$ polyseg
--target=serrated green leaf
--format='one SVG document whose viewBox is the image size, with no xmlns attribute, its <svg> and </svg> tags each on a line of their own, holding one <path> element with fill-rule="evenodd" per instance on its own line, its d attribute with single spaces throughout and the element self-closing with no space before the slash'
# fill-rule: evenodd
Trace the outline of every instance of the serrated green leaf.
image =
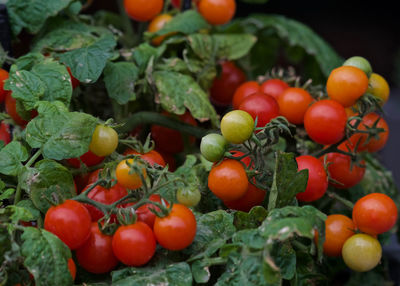
<svg viewBox="0 0 400 286">
<path fill-rule="evenodd" d="M 151 59 L 157 60 L 164 52 L 166 48 L 163 45 L 159 47 L 154 47 L 146 43 L 143 43 L 133 49 L 132 54 L 132 58 L 135 62 L 139 69 L 139 73 L 142 74 L 147 68 Z"/>
<path fill-rule="evenodd" d="M 10 212 L 10 216 L 9 217 L 12 223 L 14 224 L 18 224 L 20 220 L 21 221 L 30 221 L 35 219 L 34 215 L 32 214 L 30 210 L 21 206 L 10 205 L 5 208 Z"/>
<path fill-rule="evenodd" d="M 24 200 L 22 200 L 17 203 L 17 207 L 23 208 L 27 210 L 32 215 L 32 219 L 30 220 L 35 220 L 39 219 L 41 215 L 39 210 L 35 207 L 32 201 L 28 199 Z"/>
<path fill-rule="evenodd" d="M 245 229 L 235 233 L 232 239 L 233 244 L 238 243 L 244 244 L 247 247 L 252 249 L 261 250 L 264 248 L 265 244 L 265 238 L 261 236 L 261 235 L 258 229 Z"/>
<path fill-rule="evenodd" d="M 18 58 L 15 62 L 11 67 L 10 72 L 14 73 L 19 70 L 25 70 L 30 71 L 35 65 L 40 63 L 44 61 L 45 58 L 43 54 L 32 52 Z"/>
<path fill-rule="evenodd" d="M 5 175 L 9 175 L 16 176 L 20 170 L 24 166 L 20 163 L 27 160 L 29 156 L 26 148 L 16 141 L 13 141 L 0 150 L 0 173 Z"/>
</svg>

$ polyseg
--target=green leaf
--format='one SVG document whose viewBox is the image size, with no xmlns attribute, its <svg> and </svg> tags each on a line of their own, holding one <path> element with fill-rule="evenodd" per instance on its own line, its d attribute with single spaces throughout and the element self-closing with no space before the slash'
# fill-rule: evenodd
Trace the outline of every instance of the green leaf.
<svg viewBox="0 0 400 286">
<path fill-rule="evenodd" d="M 71 256 L 69 248 L 57 237 L 51 233 L 44 230 L 31 227 L 26 227 L 22 236 L 23 243 L 21 248 L 21 252 L 24 257 L 24 265 L 30 273 L 34 276 L 36 285 L 52 285 L 56 286 L 61 285 L 72 285 L 72 278 L 68 269 L 67 261 Z"/>
<path fill-rule="evenodd" d="M 206 94 L 194 80 L 192 77 L 180 73 L 163 71 L 155 71 L 153 75 L 158 91 L 158 97 L 156 101 L 161 103 L 163 109 L 171 113 L 180 115 L 185 113 L 187 107 L 189 110 L 193 117 L 201 121 L 211 120 L 214 126 L 218 126 L 219 123 L 216 112 L 209 100 Z"/>
<path fill-rule="evenodd" d="M 0 173 L 5 175 L 9 175 L 16 176 L 20 170 L 24 166 L 20 163 L 26 161 L 29 157 L 28 153 L 25 147 L 20 143 L 16 141 L 13 141 L 0 150 Z"/>
<path fill-rule="evenodd" d="M 104 71 L 104 79 L 108 94 L 111 98 L 115 100 L 120 104 L 125 104 L 132 100 L 136 100 L 136 95 L 134 91 L 135 86 L 135 82 L 138 78 L 139 72 L 137 67 L 134 63 L 126 62 L 120 62 L 116 63 L 108 62 Z"/>
<path fill-rule="evenodd" d="M 4 189 L 0 188 L 0 201 L 1 201 L 11 198 L 11 196 L 15 193 L 15 189 L 10 188 L 8 189 L 2 190 Z M 1 202 L 0 204 L 1 206 Z"/>
<path fill-rule="evenodd" d="M 44 61 L 45 58 L 43 54 L 33 52 L 22 56 L 17 59 L 15 63 L 11 66 L 10 72 L 13 73 L 19 70 L 24 70 L 31 71 L 31 70 L 35 65 L 40 63 Z"/>
<path fill-rule="evenodd" d="M 133 285 L 137 286 L 158 285 L 169 286 L 167 285 L 180 286 L 191 286 L 193 282 L 192 281 L 192 276 L 190 268 L 188 264 L 184 262 L 172 264 L 162 268 L 152 267 L 130 268 L 126 268 L 112 272 L 112 285 L 117 286 L 129 286 Z"/>
<path fill-rule="evenodd" d="M 7 8 L 10 19 L 11 25 L 12 30 L 14 35 L 18 35 L 24 27 L 31 33 L 37 33 L 43 26 L 48 18 L 56 15 L 70 4 L 72 0 L 60 0 L 56 1 L 38 0 L 22 1 L 24 0 L 9 0 L 7 3 Z"/>
<path fill-rule="evenodd" d="M 116 42 L 113 36 L 105 35 L 89 46 L 77 49 L 64 53 L 60 55 L 60 61 L 66 64 L 71 70 L 72 74 L 81 82 L 88 83 L 92 83 L 97 81 L 106 65 L 108 60 L 113 56 L 113 50 L 116 45 Z"/>
<path fill-rule="evenodd" d="M 268 215 L 268 211 L 264 208 L 260 206 L 256 206 L 251 209 L 249 213 L 245 212 L 239 211 L 234 214 L 234 224 L 238 230 L 254 228 L 256 228 L 261 225 L 261 224 L 267 216 Z"/>
<path fill-rule="evenodd" d="M 6 210 L 9 211 L 9 217 L 12 223 L 14 224 L 18 224 L 20 220 L 21 221 L 31 221 L 35 219 L 35 215 L 28 209 L 24 207 L 20 206 L 10 205 L 6 207 Z"/>
<path fill-rule="evenodd" d="M 40 212 L 35 206 L 31 200 L 27 199 L 26 200 L 22 200 L 17 203 L 17 207 L 23 208 L 24 209 L 28 211 L 32 215 L 32 219 L 30 220 L 35 220 L 39 219 L 41 215 Z"/>
<path fill-rule="evenodd" d="M 153 47 L 147 43 L 143 43 L 136 47 L 132 52 L 132 58 L 135 62 L 139 69 L 139 73 L 142 74 L 147 68 L 149 64 L 151 59 L 155 60 L 159 58 L 164 52 L 165 50 L 165 46 L 155 47 Z"/>
</svg>

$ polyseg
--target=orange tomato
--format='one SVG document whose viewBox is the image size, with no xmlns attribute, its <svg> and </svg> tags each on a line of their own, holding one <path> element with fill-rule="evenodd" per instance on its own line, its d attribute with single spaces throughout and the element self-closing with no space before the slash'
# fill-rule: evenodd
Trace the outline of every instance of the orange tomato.
<svg viewBox="0 0 400 286">
<path fill-rule="evenodd" d="M 127 14 L 133 19 L 137 21 L 144 22 L 148 21 L 152 19 L 161 12 L 164 4 L 164 0 L 124 0 L 124 6 Z"/>
<path fill-rule="evenodd" d="M 148 27 L 148 32 L 150 32 L 154 33 L 162 29 L 168 22 L 172 20 L 173 17 L 171 15 L 167 14 L 161 14 L 157 16 L 150 22 L 150 23 Z M 165 38 L 171 35 L 171 33 L 165 35 L 156 37 L 152 39 L 152 43 L 157 46 L 160 45 Z"/>
<path fill-rule="evenodd" d="M 198 7 L 200 13 L 207 21 L 209 23 L 213 25 L 220 25 L 228 23 L 233 17 L 235 13 L 236 9 L 236 4 L 235 0 L 200 0 Z"/>
<path fill-rule="evenodd" d="M 325 255 L 334 257 L 341 256 L 343 246 L 346 241 L 350 237 L 355 234 L 355 227 L 353 221 L 349 218 L 343 215 L 337 214 L 327 216 L 325 223 L 325 241 L 323 245 L 324 253 Z"/>
</svg>

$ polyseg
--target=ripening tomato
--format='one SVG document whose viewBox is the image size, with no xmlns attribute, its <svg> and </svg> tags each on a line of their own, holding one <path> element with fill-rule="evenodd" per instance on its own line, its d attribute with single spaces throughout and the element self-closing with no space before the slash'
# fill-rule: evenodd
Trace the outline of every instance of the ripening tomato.
<svg viewBox="0 0 400 286">
<path fill-rule="evenodd" d="M 239 106 L 239 110 L 245 111 L 251 115 L 254 120 L 257 118 L 257 127 L 265 127 L 271 120 L 279 115 L 279 106 L 276 100 L 271 96 L 259 92 L 251 95 L 243 100 Z"/>
<path fill-rule="evenodd" d="M 287 88 L 282 92 L 278 98 L 278 102 L 280 114 L 287 118 L 290 123 L 297 124 L 303 124 L 304 120 L 304 116 L 306 112 L 313 100 L 311 96 L 305 89 L 301 88 Z"/>
<path fill-rule="evenodd" d="M 296 197 L 299 201 L 308 202 L 316 201 L 321 198 L 325 193 L 328 187 L 328 179 L 323 163 L 315 157 L 307 155 L 303 155 L 296 158 L 298 166 L 298 171 L 306 169 L 308 170 L 308 177 L 307 186 L 305 191 L 297 194 Z"/>
<path fill-rule="evenodd" d="M 29 122 L 28 121 L 24 119 L 18 114 L 16 105 L 17 105 L 16 99 L 13 98 L 11 92 L 9 93 L 7 93 L 5 99 L 5 109 L 6 111 L 9 115 L 15 122 L 16 123 L 21 126 L 27 126 L 25 125 Z M 32 110 L 31 112 L 30 110 L 30 117 L 33 118 L 38 115 L 36 110 Z"/>
<path fill-rule="evenodd" d="M 235 144 L 240 144 L 246 141 L 252 136 L 254 128 L 254 121 L 252 117 L 249 113 L 242 110 L 234 110 L 224 115 L 221 121 L 221 132 L 224 138 L 229 142 Z"/>
<path fill-rule="evenodd" d="M 158 243 L 166 249 L 171 250 L 181 250 L 189 246 L 195 238 L 197 225 L 195 217 L 190 209 L 185 206 L 181 204 L 173 204 L 171 212 L 167 216 L 163 217 L 156 217 L 154 224 L 154 233 Z"/>
<path fill-rule="evenodd" d="M 112 246 L 113 252 L 117 259 L 126 265 L 131 266 L 141 266 L 147 263 L 153 256 L 155 252 L 156 248 L 156 242 L 154 234 L 150 227 L 146 224 L 139 221 L 130 225 L 120 226 L 115 233 L 112 240 Z"/>
<path fill-rule="evenodd" d="M 233 96 L 232 102 L 233 106 L 234 109 L 238 109 L 242 101 L 247 97 L 257 92 L 261 92 L 261 88 L 257 81 L 247 81 L 239 86 L 236 90 Z"/>
<path fill-rule="evenodd" d="M 369 79 L 369 87 L 367 91 L 369 93 L 370 93 L 381 100 L 381 106 L 383 106 L 387 101 L 389 97 L 390 91 L 389 85 L 388 85 L 387 81 L 383 77 L 378 74 L 374 73 L 372 73 Z"/>
<path fill-rule="evenodd" d="M 152 166 L 157 165 L 164 167 L 166 166 L 166 163 L 162 155 L 158 152 L 154 150 L 152 150 L 148 152 L 143 154 L 139 153 L 135 150 L 131 149 L 129 149 L 124 152 L 124 155 L 140 155 L 140 158 L 147 162 Z"/>
<path fill-rule="evenodd" d="M 72 250 L 79 248 L 86 240 L 90 234 L 91 217 L 88 211 L 83 204 L 73 200 L 67 200 L 59 205 L 50 207 L 45 216 L 44 223 L 44 228 L 57 236 Z"/>
<path fill-rule="evenodd" d="M 9 93 L 9 91 L 4 90 L 4 81 L 8 79 L 9 77 L 9 73 L 5 70 L 0 68 L 0 105 L 4 100 L 5 98 L 7 93 Z"/>
<path fill-rule="evenodd" d="M 342 66 L 333 70 L 328 78 L 327 83 L 327 91 L 328 95 L 331 99 L 336 101 L 345 107 L 353 106 L 357 100 L 367 91 L 368 87 L 368 78 L 366 74 L 360 69 L 356 67 L 350 66 Z"/>
<path fill-rule="evenodd" d="M 367 233 L 371 235 L 375 235 L 383 233 L 389 230 L 396 224 L 398 212 L 397 207 L 393 200 L 388 196 L 384 194 L 380 193 L 371 193 L 359 199 L 354 205 L 352 214 L 354 223 L 359 230 L 363 232 Z"/>
<path fill-rule="evenodd" d="M 335 101 L 331 100 L 321 100 L 311 105 L 307 110 L 304 117 L 304 125 L 307 133 L 310 138 L 314 141 L 320 144 L 328 145 L 336 143 L 340 141 L 344 137 L 345 133 L 345 129 L 347 121 L 347 115 L 344 107 Z"/>
<path fill-rule="evenodd" d="M 344 244 L 348 238 L 355 234 L 355 228 L 354 224 L 352 220 L 346 216 L 339 214 L 334 214 L 328 216 L 325 222 L 325 241 L 323 245 L 324 253 L 325 255 L 333 257 L 341 256 L 342 252 L 342 248 Z"/>
<path fill-rule="evenodd" d="M 83 245 L 76 250 L 76 257 L 80 266 L 89 272 L 97 274 L 106 273 L 110 271 L 115 268 L 118 263 L 118 261 L 113 252 L 112 245 L 112 241 L 113 237 L 108 235 L 103 234 L 100 230 L 97 222 L 93 222 L 91 225 L 90 233 L 89 237 Z"/>
<path fill-rule="evenodd" d="M 225 153 L 228 142 L 222 135 L 214 133 L 205 136 L 201 139 L 200 150 L 205 159 L 212 162 L 216 162 L 222 159 Z"/>
<path fill-rule="evenodd" d="M 250 211 L 252 207 L 259 205 L 261 205 L 264 200 L 266 193 L 267 192 L 249 183 L 248 188 L 243 196 L 235 200 L 231 201 L 224 201 L 224 205 L 229 208 L 232 209 L 241 211 L 246 212 Z"/>
<path fill-rule="evenodd" d="M 0 141 L 3 141 L 4 145 L 6 145 L 11 142 L 11 133 L 9 125 L 4 122 L 0 122 Z"/>
<path fill-rule="evenodd" d="M 126 13 L 133 19 L 140 22 L 144 22 L 148 21 L 152 19 L 161 12 L 164 4 L 164 0 L 124 0 L 124 5 Z"/>
<path fill-rule="evenodd" d="M 134 164 L 134 159 L 125 159 L 127 160 L 122 160 L 117 166 L 116 170 L 116 174 L 117 182 L 124 187 L 133 190 L 141 187 L 143 183 L 140 174 L 134 172 L 130 173 L 131 168 L 132 167 L 128 166 Z M 142 174 L 145 179 L 147 175 L 145 168 L 142 168 Z"/>
<path fill-rule="evenodd" d="M 104 159 L 104 157 L 101 157 L 96 155 L 92 152 L 90 150 L 78 158 L 73 158 L 67 159 L 68 164 L 75 168 L 80 168 L 81 161 L 88 167 L 94 166 L 101 163 Z"/>
<path fill-rule="evenodd" d="M 67 70 L 70 76 L 72 88 L 74 89 L 80 85 L 80 81 L 73 76 L 71 71 L 70 67 L 67 67 Z"/>
<path fill-rule="evenodd" d="M 269 95 L 273 97 L 277 100 L 284 90 L 285 91 L 288 87 L 289 89 L 289 85 L 285 82 L 283 80 L 277 79 L 270 79 L 266 81 L 261 85 L 260 91 L 265 94 Z"/>
<path fill-rule="evenodd" d="M 219 164 L 213 166 L 209 174 L 208 179 L 208 186 L 211 191 L 219 198 L 224 201 L 232 201 L 238 199 L 243 196 L 246 192 L 248 188 L 248 178 L 245 169 L 241 163 L 235 160 L 231 159 L 226 159 Z"/>
<path fill-rule="evenodd" d="M 226 106 L 232 103 L 233 96 L 237 88 L 246 80 L 246 76 L 242 70 L 236 66 L 234 62 L 226 61 L 221 64 L 222 70 L 221 74 L 215 78 L 212 85 L 210 89 L 210 97 L 211 101 L 217 105 Z"/>
<path fill-rule="evenodd" d="M 69 258 L 67 262 L 67 265 L 73 280 L 74 281 L 76 277 L 76 266 L 72 258 Z"/>
<path fill-rule="evenodd" d="M 89 146 L 89 150 L 93 153 L 98 156 L 107 156 L 113 153 L 116 149 L 118 145 L 118 135 L 116 131 L 112 128 L 108 126 L 102 125 L 98 125 L 95 129 L 92 138 L 91 142 Z"/>
<path fill-rule="evenodd" d="M 153 229 L 154 223 L 156 216 L 151 210 L 160 211 L 160 209 L 156 206 L 150 203 L 144 205 L 139 207 L 136 211 L 137 216 L 137 220 L 146 223 L 149 227 Z M 162 204 L 162 198 L 157 194 L 151 194 L 149 198 L 150 201 Z M 164 200 L 163 200 L 166 205 L 168 207 L 168 203 Z"/>
<path fill-rule="evenodd" d="M 153 18 L 148 27 L 148 32 L 154 33 L 162 29 L 167 23 L 171 21 L 173 17 L 171 15 L 167 14 L 161 14 Z M 171 35 L 172 34 L 165 34 L 167 35 L 159 36 L 157 37 L 152 39 L 152 44 L 156 45 L 157 46 L 161 44 L 165 38 Z"/>
<path fill-rule="evenodd" d="M 220 25 L 228 23 L 233 17 L 236 11 L 236 4 L 235 0 L 200 0 L 198 5 L 198 9 L 200 13 L 207 21 L 209 23 L 213 25 Z"/>
<path fill-rule="evenodd" d="M 177 200 L 179 203 L 188 207 L 193 207 L 197 205 L 200 202 L 201 198 L 201 192 L 196 188 L 191 189 L 183 188 L 179 188 L 177 191 L 176 196 Z"/>
<path fill-rule="evenodd" d="M 360 69 L 363 71 L 364 71 L 368 78 L 370 77 L 372 72 L 372 68 L 369 62 L 369 61 L 362 57 L 358 56 L 354 56 L 346 60 L 343 64 L 343 66 L 352 66 Z"/>
</svg>

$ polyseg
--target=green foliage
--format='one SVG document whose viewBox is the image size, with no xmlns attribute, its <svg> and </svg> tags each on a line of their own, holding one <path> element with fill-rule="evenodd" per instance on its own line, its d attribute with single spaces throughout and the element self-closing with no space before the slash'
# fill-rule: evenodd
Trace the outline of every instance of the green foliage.
<svg viewBox="0 0 400 286">
<path fill-rule="evenodd" d="M 0 150 L 0 173 L 5 175 L 9 175 L 16 176 L 19 172 L 23 166 L 21 163 L 27 160 L 29 156 L 25 147 L 18 142 L 15 141 L 10 143 Z"/>
</svg>

